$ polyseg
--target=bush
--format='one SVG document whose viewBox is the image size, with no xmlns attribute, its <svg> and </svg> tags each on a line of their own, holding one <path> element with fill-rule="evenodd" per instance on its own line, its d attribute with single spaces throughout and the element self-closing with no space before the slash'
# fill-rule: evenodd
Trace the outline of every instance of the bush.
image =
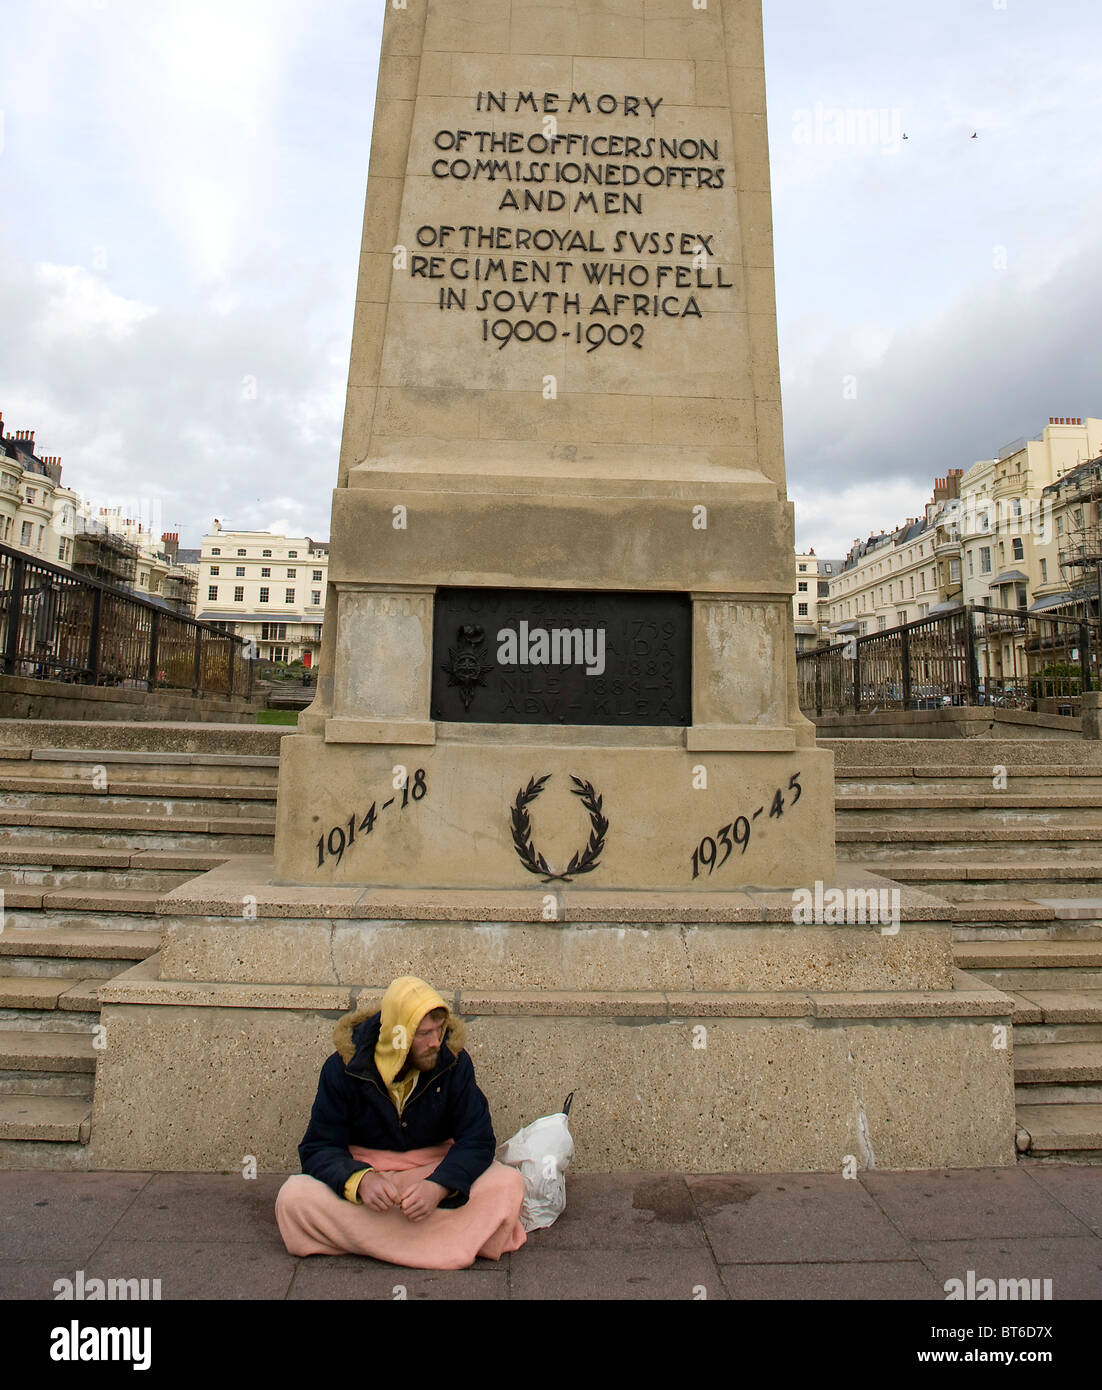
<svg viewBox="0 0 1102 1390">
<path fill-rule="evenodd" d="M 1076 663 L 1062 661 L 1051 663 L 1038 672 L 1031 673 L 1030 682 L 1030 691 L 1033 699 L 1050 698 L 1058 696 L 1079 696 L 1082 690 L 1082 674 L 1080 666 Z"/>
</svg>

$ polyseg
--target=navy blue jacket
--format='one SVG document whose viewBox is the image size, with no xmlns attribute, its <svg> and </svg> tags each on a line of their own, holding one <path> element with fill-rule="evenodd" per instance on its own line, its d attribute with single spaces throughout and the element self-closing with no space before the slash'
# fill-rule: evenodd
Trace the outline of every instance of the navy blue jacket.
<svg viewBox="0 0 1102 1390">
<path fill-rule="evenodd" d="M 488 1104 L 475 1081 L 473 1065 L 462 1044 L 466 1028 L 450 1014 L 435 1068 L 431 1073 L 421 1073 L 400 1117 L 374 1062 L 374 1050 L 380 1031 L 381 1013 L 347 1015 L 334 1033 L 339 1048 L 324 1063 L 309 1125 L 298 1151 L 303 1172 L 329 1185 L 342 1198 L 348 1177 L 367 1166 L 349 1153 L 349 1145 L 404 1152 L 454 1139 L 453 1146 L 429 1178 L 455 1193 L 439 1203 L 444 1209 L 466 1205 L 471 1185 L 491 1166 L 496 1148 Z"/>
</svg>

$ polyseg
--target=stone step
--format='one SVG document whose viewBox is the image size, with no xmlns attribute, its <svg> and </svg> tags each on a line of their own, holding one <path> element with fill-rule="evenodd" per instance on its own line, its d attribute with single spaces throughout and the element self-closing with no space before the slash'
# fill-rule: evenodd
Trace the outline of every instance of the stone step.
<svg viewBox="0 0 1102 1390">
<path fill-rule="evenodd" d="M 3 776 L 17 779 L 50 780 L 66 784 L 89 786 L 93 779 L 106 780 L 108 786 L 132 786 L 167 785 L 192 789 L 242 790 L 274 794 L 278 780 L 278 759 L 262 759 L 259 765 L 241 765 L 232 759 L 176 762 L 160 761 L 168 755 L 153 755 L 153 760 L 119 761 L 125 755 L 113 753 L 88 754 L 84 759 L 74 750 L 20 750 L 25 756 L 0 760 Z"/>
<path fill-rule="evenodd" d="M 1073 991 L 1059 990 L 1032 990 L 1025 993 L 1024 998 L 1037 1007 L 1044 1023 L 1048 1025 L 1102 1025 L 1102 990 Z"/>
<path fill-rule="evenodd" d="M 0 826 L 9 827 L 8 838 L 12 848 L 18 847 L 9 837 L 19 830 L 32 831 L 40 827 L 44 832 L 69 829 L 124 831 L 132 827 L 144 832 L 157 831 L 216 836 L 223 835 L 242 836 L 271 834 L 275 826 L 272 818 L 254 816 L 203 816 L 193 817 L 180 815 L 140 816 L 125 810 L 114 812 L 102 809 L 88 812 L 69 812 L 57 810 L 34 811 L 8 807 L 6 801 L 0 812 Z M 43 843 L 50 843 L 43 835 Z"/>
<path fill-rule="evenodd" d="M 1052 1084 L 1069 1084 L 1102 1081 L 1102 1043 L 1087 1041 L 1062 1043 L 1052 1042 L 1036 1045 L 1020 1044 L 1015 1040 L 1014 1055 L 1014 1073 L 1016 1086 L 1034 1082 Z"/>
<path fill-rule="evenodd" d="M 0 1094 L 0 1140 L 25 1140 L 63 1142 L 74 1144 L 87 1144 L 90 1135 L 91 1117 L 91 1102 L 85 1098 L 50 1095 L 22 1095 Z"/>
<path fill-rule="evenodd" d="M 95 720 L 90 721 L 29 719 L 0 719 L 0 746 L 15 749 L 44 749 L 87 752 L 109 749 L 124 753 L 184 755 L 190 757 L 205 755 L 219 761 L 228 756 L 277 757 L 282 737 L 294 734 L 294 730 L 276 726 L 206 723 L 191 721 L 153 721 L 147 722 Z"/>
<path fill-rule="evenodd" d="M 40 1071 L 48 1073 L 69 1072 L 94 1073 L 98 1054 L 93 1046 L 93 1035 L 89 1032 L 66 1032 L 12 1029 L 0 1031 L 0 1071 Z"/>
<path fill-rule="evenodd" d="M 1102 989 L 1102 970 L 1060 967 L 1057 963 L 1034 968 L 1000 969 L 974 969 L 969 971 L 989 985 L 1002 991 L 1026 999 L 1039 990 L 1057 990 L 1070 993 L 1089 992 Z"/>
<path fill-rule="evenodd" d="M 79 928 L 40 927 L 31 929 L 6 929 L 0 936 L 0 967 L 5 977 L 59 977 L 70 981 L 70 988 L 74 990 L 83 985 L 85 998 L 89 993 L 92 981 L 103 982 L 160 950 L 161 937 L 159 932 L 119 931 Z M 78 992 L 71 1002 L 79 1003 L 82 996 Z"/>
<path fill-rule="evenodd" d="M 213 852 L 223 851 L 223 860 L 230 854 L 270 854 L 274 835 L 274 821 L 242 817 L 238 820 L 179 817 L 138 817 L 131 814 L 101 815 L 0 810 L 0 826 L 7 826 L 3 839 L 12 850 L 28 846 L 76 849 L 87 848 Z"/>
<path fill-rule="evenodd" d="M 1062 839 L 1068 831 L 1102 826 L 1102 799 L 1101 795 L 1089 802 L 1075 803 L 1067 799 L 1062 807 L 1055 799 L 1042 801 L 1031 807 L 1021 798 L 999 803 L 990 798 L 898 798 L 899 804 L 893 799 L 877 796 L 840 799 L 836 802 L 836 825 L 839 830 L 890 829 L 907 828 L 918 820 L 923 827 L 931 830 L 996 828 L 1046 830 Z"/>
<path fill-rule="evenodd" d="M 1102 1104 L 1085 1103 L 1065 1105 L 1018 1106 L 1017 1123 L 1029 1133 L 1031 1142 L 1029 1152 L 1033 1154 L 1053 1154 L 1065 1152 L 1091 1152 L 1102 1156 Z"/>
<path fill-rule="evenodd" d="M 46 1075 L 40 1072 L 0 1071 L 0 1095 L 44 1095 L 92 1098 L 94 1093 L 94 1073 L 65 1073 Z"/>
<path fill-rule="evenodd" d="M 229 854 L 209 850 L 121 849 L 109 850 L 90 845 L 81 847 L 29 844 L 14 849 L 10 844 L 0 848 L 0 889 L 6 893 L 6 906 L 33 909 L 41 908 L 41 893 L 53 889 L 87 887 L 161 894 L 225 862 Z"/>
<path fill-rule="evenodd" d="M 960 943 L 954 946 L 954 954 L 957 965 L 961 970 L 1007 968 L 1041 968 L 1051 966 L 1102 969 L 1102 942 L 1051 941 L 1047 942 L 1011 942 Z"/>
<path fill-rule="evenodd" d="M 1078 1084 L 1054 1085 L 1039 1083 L 1031 1083 L 1014 1087 L 1017 1106 L 1057 1104 L 1063 1105 L 1102 1104 L 1102 1083 L 1083 1082 Z"/>
<path fill-rule="evenodd" d="M 70 791 L 9 790 L 0 792 L 0 805 L 9 810 L 20 809 L 37 812 L 59 812 L 92 815 L 112 814 L 133 817 L 183 817 L 207 820 L 239 816 L 274 822 L 276 793 L 264 791 L 264 799 L 249 799 L 233 796 L 204 798 L 185 795 L 176 798 L 166 792 L 149 794 L 123 793 L 117 787 L 99 792 L 87 787 L 77 787 Z"/>
<path fill-rule="evenodd" d="M 999 894 L 1020 898 L 1027 894 L 1038 899 L 1080 897 L 1091 900 L 1102 894 L 1102 863 L 1097 859 L 1076 859 L 993 862 L 962 856 L 949 860 L 943 858 L 873 859 L 855 849 L 853 853 L 840 853 L 839 858 L 901 883 L 908 884 L 958 905 L 968 902 L 991 900 Z"/>
<path fill-rule="evenodd" d="M 97 990 L 103 980 L 83 978 L 77 981 L 70 977 L 48 976 L 14 976 L 0 975 L 0 1010 L 32 1010 L 42 1014 L 52 1013 L 66 1026 L 66 1015 L 73 1012 L 98 1013 L 99 1007 Z"/>
<path fill-rule="evenodd" d="M 920 823 L 905 825 L 838 825 L 835 842 L 840 846 L 869 846 L 870 850 L 887 855 L 898 853 L 902 857 L 916 853 L 937 857 L 970 852 L 976 844 L 983 844 L 992 862 L 999 862 L 1000 855 L 1008 851 L 1062 858 L 1073 852 L 1097 857 L 1102 840 L 1102 825 L 1047 826 L 1034 824 L 999 827 L 969 821 L 961 825 Z"/>
</svg>

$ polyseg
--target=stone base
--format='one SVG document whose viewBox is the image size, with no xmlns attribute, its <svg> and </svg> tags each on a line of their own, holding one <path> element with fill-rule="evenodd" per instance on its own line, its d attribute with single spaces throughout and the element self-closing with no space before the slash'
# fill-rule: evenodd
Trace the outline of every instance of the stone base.
<svg viewBox="0 0 1102 1390">
<path fill-rule="evenodd" d="M 556 886 L 572 861 L 593 847 L 593 863 L 572 875 L 575 883 L 588 889 L 722 892 L 747 886 L 778 887 L 834 878 L 834 766 L 829 752 L 796 746 L 792 730 L 744 730 L 760 747 L 730 749 L 730 729 L 692 729 L 689 748 L 682 730 L 630 729 L 596 743 L 582 729 L 524 729 L 522 743 L 516 726 L 450 726 L 448 742 L 438 741 L 431 723 L 403 736 L 406 742 L 349 743 L 299 735 L 282 743 L 275 846 L 275 882 L 291 885 L 373 885 L 411 888 L 527 890 L 534 901 Z M 579 789 L 584 781 L 590 785 L 606 824 L 602 830 Z M 342 741 L 347 721 L 329 720 Z M 387 724 L 380 733 L 394 739 L 396 728 Z M 788 741 L 788 751 L 775 751 L 778 739 Z"/>
<path fill-rule="evenodd" d="M 92 1139 L 99 1168 L 234 1170 L 252 1153 L 263 1170 L 293 1170 L 335 1021 L 355 1004 L 381 997 L 391 978 L 411 972 L 429 980 L 468 1023 L 469 1048 L 500 1141 L 577 1092 L 572 1116 L 579 1171 L 836 1171 L 851 1160 L 859 1168 L 1001 1166 L 1015 1162 L 1010 998 L 953 968 L 949 905 L 913 890 L 899 890 L 897 923 L 796 924 L 790 892 L 693 895 L 557 893 L 555 922 L 508 894 L 416 894 L 399 890 L 279 889 L 244 856 L 166 895 L 162 952 L 105 984 L 99 994 L 108 1044 L 98 1063 Z M 889 882 L 852 869 L 840 887 L 891 890 Z"/>
<path fill-rule="evenodd" d="M 469 1050 L 500 1141 L 577 1093 L 570 1117 L 576 1142 L 575 1171 L 675 1170 L 685 1172 L 837 1171 L 841 1169 L 1011 1166 L 1015 1161 L 1011 1049 L 993 1046 L 998 1025 L 1009 1031 L 1011 1000 L 960 974 L 956 990 L 887 995 L 663 993 L 622 994 L 441 991 L 468 1023 Z M 322 1063 L 332 1050 L 332 1027 L 356 990 L 181 984 L 154 980 L 153 958 L 113 981 L 101 995 L 108 1045 L 99 1062 L 93 1128 L 96 1166 L 113 1169 L 235 1171 L 251 1153 L 262 1171 L 294 1171 Z"/>
</svg>

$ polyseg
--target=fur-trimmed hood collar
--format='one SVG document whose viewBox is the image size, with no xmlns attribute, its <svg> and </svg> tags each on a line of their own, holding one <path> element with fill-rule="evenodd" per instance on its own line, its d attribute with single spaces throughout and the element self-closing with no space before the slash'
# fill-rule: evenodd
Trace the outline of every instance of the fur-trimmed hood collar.
<svg viewBox="0 0 1102 1390">
<path fill-rule="evenodd" d="M 374 1048 L 379 1036 L 382 1000 L 381 996 L 355 1008 L 340 1019 L 333 1029 L 334 1046 L 347 1067 L 366 1049 L 366 1057 L 361 1057 L 361 1063 L 368 1059 L 374 1066 Z M 456 1059 L 466 1047 L 466 1024 L 449 1009 L 445 1025 L 443 1046 Z"/>
</svg>

